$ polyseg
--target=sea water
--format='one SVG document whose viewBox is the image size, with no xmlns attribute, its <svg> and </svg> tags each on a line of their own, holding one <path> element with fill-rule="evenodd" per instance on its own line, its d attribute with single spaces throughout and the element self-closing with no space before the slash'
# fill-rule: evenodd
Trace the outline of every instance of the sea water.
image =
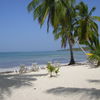
<svg viewBox="0 0 100 100">
<path fill-rule="evenodd" d="M 68 51 L 39 51 L 37 52 L 0 52 L 0 68 L 13 68 L 17 66 L 20 66 L 22 64 L 29 66 L 33 63 L 42 64 L 47 64 L 49 62 L 53 62 L 68 63 L 70 60 L 70 52 Z M 84 55 L 84 53 L 80 51 L 74 51 L 74 57 L 76 62 L 82 62 L 86 61 L 86 55 Z"/>
</svg>

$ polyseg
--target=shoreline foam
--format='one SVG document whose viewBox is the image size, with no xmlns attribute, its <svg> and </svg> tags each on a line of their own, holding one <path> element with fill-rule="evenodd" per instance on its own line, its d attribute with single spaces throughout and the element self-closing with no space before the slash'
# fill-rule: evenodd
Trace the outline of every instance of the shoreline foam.
<svg viewBox="0 0 100 100">
<path fill-rule="evenodd" d="M 16 67 L 11 67 L 7 68 L 3 67 L 5 68 L 0 68 L 0 73 L 3 72 L 16 71 L 18 71 L 20 67 L 21 66 L 14 66 Z M 87 61 L 83 61 L 85 62 L 79 62 L 74 65 L 74 66 L 81 65 L 87 65 L 88 64 Z M 38 64 L 36 65 L 42 69 L 44 67 L 46 67 L 46 64 Z M 60 63 L 60 64 L 62 67 L 67 66 L 68 66 L 68 63 Z M 30 69 L 32 66 L 32 65 L 29 66 L 25 65 L 26 68 Z M 71 65 L 70 64 L 70 66 L 71 66 Z M 73 65 L 72 64 L 72 66 L 73 66 Z"/>
</svg>

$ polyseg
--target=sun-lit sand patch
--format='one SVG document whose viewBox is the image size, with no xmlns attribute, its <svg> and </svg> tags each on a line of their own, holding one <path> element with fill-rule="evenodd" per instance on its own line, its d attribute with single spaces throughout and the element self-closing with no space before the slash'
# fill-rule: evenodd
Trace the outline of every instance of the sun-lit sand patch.
<svg viewBox="0 0 100 100">
<path fill-rule="evenodd" d="M 0 100 L 100 100 L 100 68 L 91 68 L 90 66 L 86 65 L 77 65 L 73 66 L 65 66 L 61 67 L 57 77 L 54 77 L 50 78 L 46 69 L 42 69 L 37 72 L 33 72 L 22 74 L 14 73 L 4 74 L 0 74 Z"/>
</svg>

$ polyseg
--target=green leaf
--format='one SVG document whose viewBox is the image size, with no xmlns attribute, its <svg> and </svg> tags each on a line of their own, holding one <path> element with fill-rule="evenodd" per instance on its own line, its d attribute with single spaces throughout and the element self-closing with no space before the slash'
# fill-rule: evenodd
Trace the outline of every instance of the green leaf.
<svg viewBox="0 0 100 100">
<path fill-rule="evenodd" d="M 98 21 L 100 21 L 100 17 L 98 16 L 93 16 L 94 19 Z"/>
</svg>

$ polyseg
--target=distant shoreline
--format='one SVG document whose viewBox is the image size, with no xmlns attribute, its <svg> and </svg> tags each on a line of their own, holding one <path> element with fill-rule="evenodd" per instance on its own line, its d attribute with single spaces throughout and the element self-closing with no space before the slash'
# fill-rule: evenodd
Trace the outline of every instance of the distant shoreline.
<svg viewBox="0 0 100 100">
<path fill-rule="evenodd" d="M 83 51 L 79 48 L 73 48 L 73 51 Z M 87 47 L 81 47 L 86 51 L 88 51 L 90 49 Z M 70 51 L 70 49 L 64 49 L 62 50 L 55 50 L 58 51 Z"/>
</svg>

